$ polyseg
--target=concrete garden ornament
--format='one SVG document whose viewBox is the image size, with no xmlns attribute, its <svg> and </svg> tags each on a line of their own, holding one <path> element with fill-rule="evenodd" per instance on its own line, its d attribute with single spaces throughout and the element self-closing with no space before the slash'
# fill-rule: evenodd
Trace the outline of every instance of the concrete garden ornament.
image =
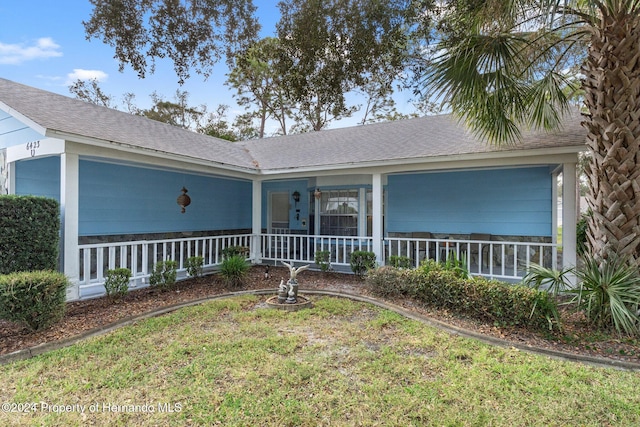
<svg viewBox="0 0 640 427">
<path fill-rule="evenodd" d="M 311 266 L 309 265 L 302 266 L 297 268 L 283 261 L 281 261 L 283 265 L 287 266 L 290 272 L 290 277 L 287 283 L 286 289 L 288 289 L 287 294 L 288 297 L 286 298 L 285 303 L 292 304 L 297 302 L 298 292 L 298 288 L 297 275 L 301 272 L 309 268 Z M 283 285 L 281 280 L 280 289 L 283 289 Z"/>
</svg>

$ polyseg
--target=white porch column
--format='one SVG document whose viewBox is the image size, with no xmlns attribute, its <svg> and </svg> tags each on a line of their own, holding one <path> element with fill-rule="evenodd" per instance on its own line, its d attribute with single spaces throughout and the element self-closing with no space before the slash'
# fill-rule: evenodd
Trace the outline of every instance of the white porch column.
<svg viewBox="0 0 640 427">
<path fill-rule="evenodd" d="M 373 245 L 372 249 L 376 256 L 376 261 L 379 265 L 383 264 L 384 257 L 383 232 L 383 185 L 382 174 L 378 173 L 372 175 L 372 233 Z"/>
<path fill-rule="evenodd" d="M 252 235 L 253 233 L 252 242 L 252 252 L 251 257 L 253 263 L 258 264 L 262 262 L 261 257 L 261 243 L 262 221 L 262 180 L 254 180 L 252 184 Z"/>
<path fill-rule="evenodd" d="M 8 173 L 8 194 L 15 195 L 16 190 L 16 186 L 15 162 L 9 162 L 7 163 Z"/>
<path fill-rule="evenodd" d="M 78 223 L 79 219 L 79 158 L 77 154 L 63 153 L 60 156 L 60 198 L 61 212 L 62 240 L 61 260 L 64 273 L 70 281 L 71 285 L 67 291 L 67 300 L 74 300 L 79 299 L 79 260 L 78 237 L 79 227 Z"/>
<path fill-rule="evenodd" d="M 562 213 L 562 235 L 563 257 L 563 267 L 575 266 L 577 261 L 576 225 L 577 225 L 576 189 L 577 173 L 576 163 L 565 163 L 563 166 L 563 187 L 562 202 L 563 206 Z"/>
</svg>

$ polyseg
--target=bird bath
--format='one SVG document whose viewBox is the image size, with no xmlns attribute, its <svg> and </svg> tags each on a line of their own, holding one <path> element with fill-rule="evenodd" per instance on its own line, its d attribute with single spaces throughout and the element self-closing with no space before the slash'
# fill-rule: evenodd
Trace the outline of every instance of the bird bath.
<svg viewBox="0 0 640 427">
<path fill-rule="evenodd" d="M 285 262 L 281 261 L 283 265 L 287 266 L 290 273 L 290 277 L 286 284 L 281 280 L 277 295 L 269 298 L 266 302 L 269 307 L 276 308 L 288 311 L 296 311 L 305 308 L 311 307 L 311 301 L 307 298 L 298 294 L 298 288 L 297 275 L 303 271 L 310 267 L 310 265 L 301 266 L 297 268 Z"/>
</svg>

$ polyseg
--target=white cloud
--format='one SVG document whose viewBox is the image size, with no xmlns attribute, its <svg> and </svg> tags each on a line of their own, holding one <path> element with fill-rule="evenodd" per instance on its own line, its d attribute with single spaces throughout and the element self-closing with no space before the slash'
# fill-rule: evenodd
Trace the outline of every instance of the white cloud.
<svg viewBox="0 0 640 427">
<path fill-rule="evenodd" d="M 0 64 L 17 65 L 27 61 L 63 56 L 59 46 L 52 38 L 46 37 L 38 39 L 33 45 L 17 44 L 10 44 L 0 43 Z"/>
<path fill-rule="evenodd" d="M 86 81 L 89 80 L 103 81 L 108 78 L 108 74 L 102 71 L 96 70 L 74 69 L 73 72 L 67 75 L 67 84 L 73 84 L 75 81 L 80 80 Z"/>
</svg>

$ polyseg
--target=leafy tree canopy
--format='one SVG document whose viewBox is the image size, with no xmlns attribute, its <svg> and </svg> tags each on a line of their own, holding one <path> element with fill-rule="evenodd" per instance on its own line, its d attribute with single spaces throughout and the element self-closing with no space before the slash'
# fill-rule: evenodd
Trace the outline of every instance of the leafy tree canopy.
<svg viewBox="0 0 640 427">
<path fill-rule="evenodd" d="M 256 9 L 251 0 L 89 0 L 94 7 L 90 19 L 84 23 L 87 38 L 97 38 L 115 48 L 115 57 L 119 63 L 121 72 L 128 63 L 143 79 L 147 73 L 153 73 L 156 59 L 168 58 L 172 61 L 180 84 L 190 77 L 191 68 L 208 78 L 214 64 L 225 55 L 230 56 L 231 52 L 240 49 L 254 39 L 259 29 L 259 25 L 254 15 Z"/>
<path fill-rule="evenodd" d="M 416 41 L 425 37 L 429 22 L 424 13 L 432 4 L 428 1 L 392 0 L 284 0 L 279 3 L 281 19 L 277 25 L 277 33 L 283 51 L 278 70 L 297 105 L 299 120 L 314 130 L 320 130 L 331 120 L 349 116 L 356 110 L 346 104 L 345 94 L 357 88 L 364 88 L 375 74 L 379 80 L 386 81 L 381 76 L 398 77 L 405 68 L 411 55 L 415 53 Z"/>
</svg>

